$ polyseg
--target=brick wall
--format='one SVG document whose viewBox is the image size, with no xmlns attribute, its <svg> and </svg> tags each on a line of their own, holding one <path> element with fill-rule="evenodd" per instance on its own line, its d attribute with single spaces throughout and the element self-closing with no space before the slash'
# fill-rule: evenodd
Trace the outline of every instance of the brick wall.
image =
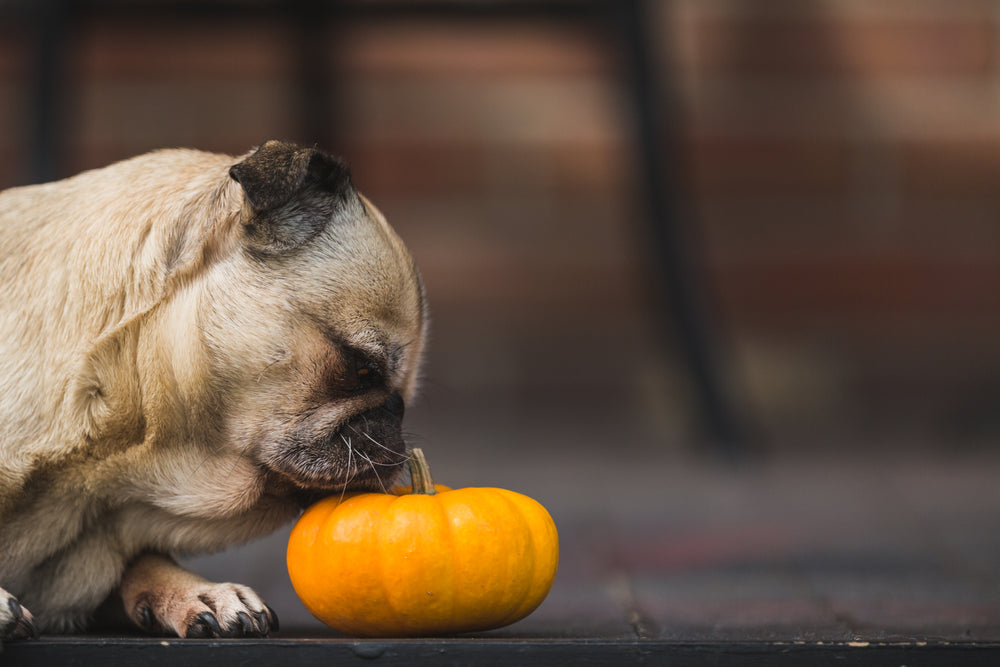
<svg viewBox="0 0 1000 667">
<path fill-rule="evenodd" d="M 684 155 L 725 355 L 727 375 L 754 422 L 777 443 L 861 438 L 984 440 L 1000 432 L 1000 232 L 994 183 L 1000 160 L 997 68 L 1000 6 L 994 2 L 678 0 L 656 4 L 652 19 L 664 70 L 675 77 L 684 114 Z M 495 428 L 551 428 L 561 440 L 606 438 L 655 443 L 692 437 L 690 393 L 675 349 L 662 347 L 653 321 L 641 215 L 633 199 L 635 176 L 620 72 L 599 34 L 560 23 L 420 23 L 381 23 L 329 33 L 338 108 L 333 149 L 352 161 L 356 182 L 381 206 L 413 249 L 424 274 L 435 312 L 425 406 L 431 431 L 447 420 L 486 415 Z M 268 137 L 300 138 L 294 108 L 293 32 L 271 22 L 235 19 L 202 24 L 105 19 L 74 24 L 67 110 L 71 123 L 62 167 L 67 174 L 160 146 L 185 145 L 238 153 Z M 0 186 L 26 180 L 30 41 L 14 19 L 0 23 L 0 152 Z"/>
</svg>

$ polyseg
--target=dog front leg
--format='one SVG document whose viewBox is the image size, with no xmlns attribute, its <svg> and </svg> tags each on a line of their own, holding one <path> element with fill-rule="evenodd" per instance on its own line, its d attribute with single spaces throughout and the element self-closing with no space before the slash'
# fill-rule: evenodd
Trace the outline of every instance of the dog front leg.
<svg viewBox="0 0 1000 667">
<path fill-rule="evenodd" d="M 133 622 L 149 632 L 170 631 L 182 637 L 261 637 L 278 628 L 278 619 L 274 612 L 248 587 L 230 583 L 213 583 L 183 569 L 172 559 L 162 554 L 143 554 L 125 570 L 120 589 L 125 612 Z"/>
</svg>

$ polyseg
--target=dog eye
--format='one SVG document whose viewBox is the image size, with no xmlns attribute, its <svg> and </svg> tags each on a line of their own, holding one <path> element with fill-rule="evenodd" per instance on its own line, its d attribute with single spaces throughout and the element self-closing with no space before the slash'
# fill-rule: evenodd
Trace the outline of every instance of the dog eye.
<svg viewBox="0 0 1000 667">
<path fill-rule="evenodd" d="M 382 381 L 382 376 L 377 366 L 363 354 L 356 352 L 349 353 L 349 362 L 348 383 L 353 385 L 349 388 L 353 391 L 366 391 L 379 385 Z"/>
<path fill-rule="evenodd" d="M 364 389 L 372 388 L 379 380 L 377 370 L 365 365 L 356 368 L 356 376 L 360 387 Z"/>
</svg>

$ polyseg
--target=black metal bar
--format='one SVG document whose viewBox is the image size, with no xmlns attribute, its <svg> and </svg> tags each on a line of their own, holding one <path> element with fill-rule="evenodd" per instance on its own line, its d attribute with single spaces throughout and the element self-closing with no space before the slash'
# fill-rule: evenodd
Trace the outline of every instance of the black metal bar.
<svg viewBox="0 0 1000 667">
<path fill-rule="evenodd" d="M 693 209 L 683 196 L 684 171 L 680 167 L 680 116 L 673 103 L 672 90 L 664 90 L 661 77 L 656 75 L 647 27 L 646 4 L 643 0 L 621 0 L 617 5 L 635 122 L 634 136 L 649 224 L 650 248 L 661 295 L 665 302 L 664 313 L 676 335 L 676 344 L 688 368 L 705 428 L 712 441 L 723 454 L 739 457 L 747 452 L 747 441 L 726 387 L 717 357 L 718 330 L 711 326 L 705 304 L 709 302 L 702 267 L 696 259 L 697 248 L 692 238 Z"/>
<path fill-rule="evenodd" d="M 371 2 L 363 0 L 279 0 L 237 3 L 227 0 L 100 0 L 60 0 L 81 17 L 141 19 L 154 19 L 167 17 L 190 19 L 226 19 L 236 16 L 253 19 L 268 18 L 280 19 L 288 16 L 290 5 L 309 4 L 316 15 L 371 20 L 460 20 L 490 18 L 570 20 L 604 14 L 612 0 L 398 0 Z M 12 3 L 0 0 L 0 17 L 18 17 L 35 10 L 38 5 L 27 0 Z M 39 4 L 48 4 L 48 0 L 39 0 Z"/>
<path fill-rule="evenodd" d="M 314 144 L 326 148 L 333 148 L 336 144 L 333 130 L 335 109 L 334 100 L 334 79 L 330 64 L 331 50 L 335 45 L 328 43 L 328 19 L 338 3 L 321 5 L 313 0 L 295 0 L 287 3 L 287 20 L 294 28 L 295 43 L 293 47 L 297 59 L 296 68 L 296 103 L 300 136 L 295 138 L 300 142 Z"/>
<path fill-rule="evenodd" d="M 231 17 L 235 15 L 254 18 L 288 16 L 290 5 L 294 7 L 308 4 L 317 15 L 329 15 L 335 12 L 343 16 L 368 19 L 409 20 L 421 19 L 436 20 L 475 18 L 503 18 L 568 19 L 603 12 L 614 0 L 380 0 L 374 3 L 363 0 L 283 0 L 235 3 L 230 0 L 145 0 L 138 2 L 131 0 L 67 0 L 81 15 L 127 17 L 133 18 L 170 16 L 188 18 Z M 6 10 L 18 11 L 21 5 L 6 6 L 0 1 L 0 15 Z"/>
<path fill-rule="evenodd" d="M 33 81 L 33 100 L 29 122 L 31 142 L 29 175 L 33 182 L 46 182 L 61 176 L 59 157 L 64 137 L 66 76 L 65 67 L 66 40 L 68 35 L 68 0 L 39 0 L 32 8 L 33 12 L 31 18 L 35 41 Z"/>
</svg>

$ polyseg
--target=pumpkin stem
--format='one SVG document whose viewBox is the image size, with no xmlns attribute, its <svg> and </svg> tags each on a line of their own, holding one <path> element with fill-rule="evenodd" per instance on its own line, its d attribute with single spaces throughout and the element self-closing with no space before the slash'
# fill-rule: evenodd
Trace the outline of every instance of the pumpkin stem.
<svg viewBox="0 0 1000 667">
<path fill-rule="evenodd" d="M 414 448 L 410 450 L 409 467 L 411 476 L 412 492 L 414 494 L 435 495 L 437 492 L 434 486 L 429 466 L 421 448 Z"/>
</svg>

